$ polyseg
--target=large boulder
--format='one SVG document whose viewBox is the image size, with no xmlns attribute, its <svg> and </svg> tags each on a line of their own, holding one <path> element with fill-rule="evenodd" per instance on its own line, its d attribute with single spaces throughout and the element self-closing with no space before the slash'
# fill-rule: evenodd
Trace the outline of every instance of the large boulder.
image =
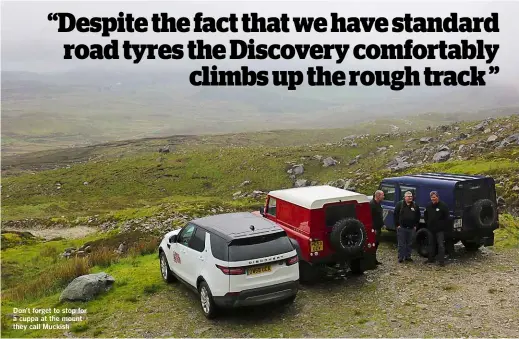
<svg viewBox="0 0 519 339">
<path fill-rule="evenodd" d="M 93 299 L 97 295 L 110 289 L 115 281 L 113 277 L 104 272 L 86 275 L 75 278 L 65 289 L 60 296 L 59 300 L 61 301 L 65 300 L 74 301 L 88 301 Z"/>
</svg>

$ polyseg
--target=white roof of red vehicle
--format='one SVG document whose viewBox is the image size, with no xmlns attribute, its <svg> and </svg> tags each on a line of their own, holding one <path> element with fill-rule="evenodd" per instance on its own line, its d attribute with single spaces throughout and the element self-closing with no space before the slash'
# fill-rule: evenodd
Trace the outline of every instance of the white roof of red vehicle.
<svg viewBox="0 0 519 339">
<path fill-rule="evenodd" d="M 308 209 L 317 209 L 322 208 L 325 204 L 343 201 L 350 201 L 354 200 L 359 203 L 370 202 L 367 196 L 363 194 L 342 189 L 326 185 L 322 185 L 320 186 L 311 186 L 278 190 L 269 192 L 270 197 L 271 196 Z"/>
</svg>

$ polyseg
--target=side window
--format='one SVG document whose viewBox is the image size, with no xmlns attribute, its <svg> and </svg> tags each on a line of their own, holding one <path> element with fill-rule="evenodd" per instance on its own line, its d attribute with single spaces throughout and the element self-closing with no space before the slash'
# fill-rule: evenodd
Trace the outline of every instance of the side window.
<svg viewBox="0 0 519 339">
<path fill-rule="evenodd" d="M 269 197 L 268 206 L 267 212 L 269 215 L 276 216 L 276 199 L 272 197 Z"/>
<path fill-rule="evenodd" d="M 399 200 L 403 200 L 405 192 L 410 191 L 413 195 L 414 200 L 416 200 L 416 187 L 406 186 L 402 186 L 401 184 L 400 189 L 400 195 Z"/>
<path fill-rule="evenodd" d="M 396 189 L 394 185 L 386 184 L 384 184 L 380 186 L 380 191 L 381 189 L 384 193 L 384 201 L 394 202 L 395 200 L 395 195 Z"/>
<path fill-rule="evenodd" d="M 224 261 L 228 261 L 228 244 L 220 237 L 213 234 L 210 234 L 210 239 L 212 255 L 217 259 Z"/>
<path fill-rule="evenodd" d="M 180 233 L 178 239 L 178 243 L 179 243 L 185 246 L 188 246 L 190 240 L 193 234 L 195 229 L 195 225 L 193 224 L 188 224 Z"/>
<path fill-rule="evenodd" d="M 189 245 L 190 248 L 199 252 L 203 252 L 205 248 L 206 231 L 203 229 L 199 227 L 197 227 L 193 237 L 191 239 Z"/>
</svg>

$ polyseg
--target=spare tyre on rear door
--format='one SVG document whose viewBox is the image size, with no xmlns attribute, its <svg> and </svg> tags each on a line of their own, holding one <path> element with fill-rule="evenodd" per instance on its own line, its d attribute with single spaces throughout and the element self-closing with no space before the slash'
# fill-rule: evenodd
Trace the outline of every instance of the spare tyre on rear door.
<svg viewBox="0 0 519 339">
<path fill-rule="evenodd" d="M 330 237 L 330 241 L 331 245 L 340 256 L 345 257 L 357 256 L 363 252 L 363 249 L 366 242 L 367 236 L 366 230 L 363 224 L 358 220 L 354 218 L 346 218 L 338 221 L 333 227 Z"/>
<path fill-rule="evenodd" d="M 486 229 L 491 228 L 493 224 L 497 221 L 497 209 L 495 205 L 491 200 L 487 199 L 480 199 L 475 202 L 472 207 L 470 212 L 473 225 L 474 228 L 482 228 Z"/>
</svg>

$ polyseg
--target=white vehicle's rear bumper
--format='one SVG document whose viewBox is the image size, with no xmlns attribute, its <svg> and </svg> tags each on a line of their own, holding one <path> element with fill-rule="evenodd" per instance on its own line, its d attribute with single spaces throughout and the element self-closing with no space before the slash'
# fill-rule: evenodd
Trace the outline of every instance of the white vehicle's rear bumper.
<svg viewBox="0 0 519 339">
<path fill-rule="evenodd" d="M 252 306 L 261 305 L 287 299 L 296 295 L 299 288 L 299 280 L 288 282 L 275 285 L 242 291 L 238 293 L 230 293 L 224 296 L 214 297 L 214 300 L 217 305 L 221 307 L 232 308 L 230 307 Z"/>
</svg>

